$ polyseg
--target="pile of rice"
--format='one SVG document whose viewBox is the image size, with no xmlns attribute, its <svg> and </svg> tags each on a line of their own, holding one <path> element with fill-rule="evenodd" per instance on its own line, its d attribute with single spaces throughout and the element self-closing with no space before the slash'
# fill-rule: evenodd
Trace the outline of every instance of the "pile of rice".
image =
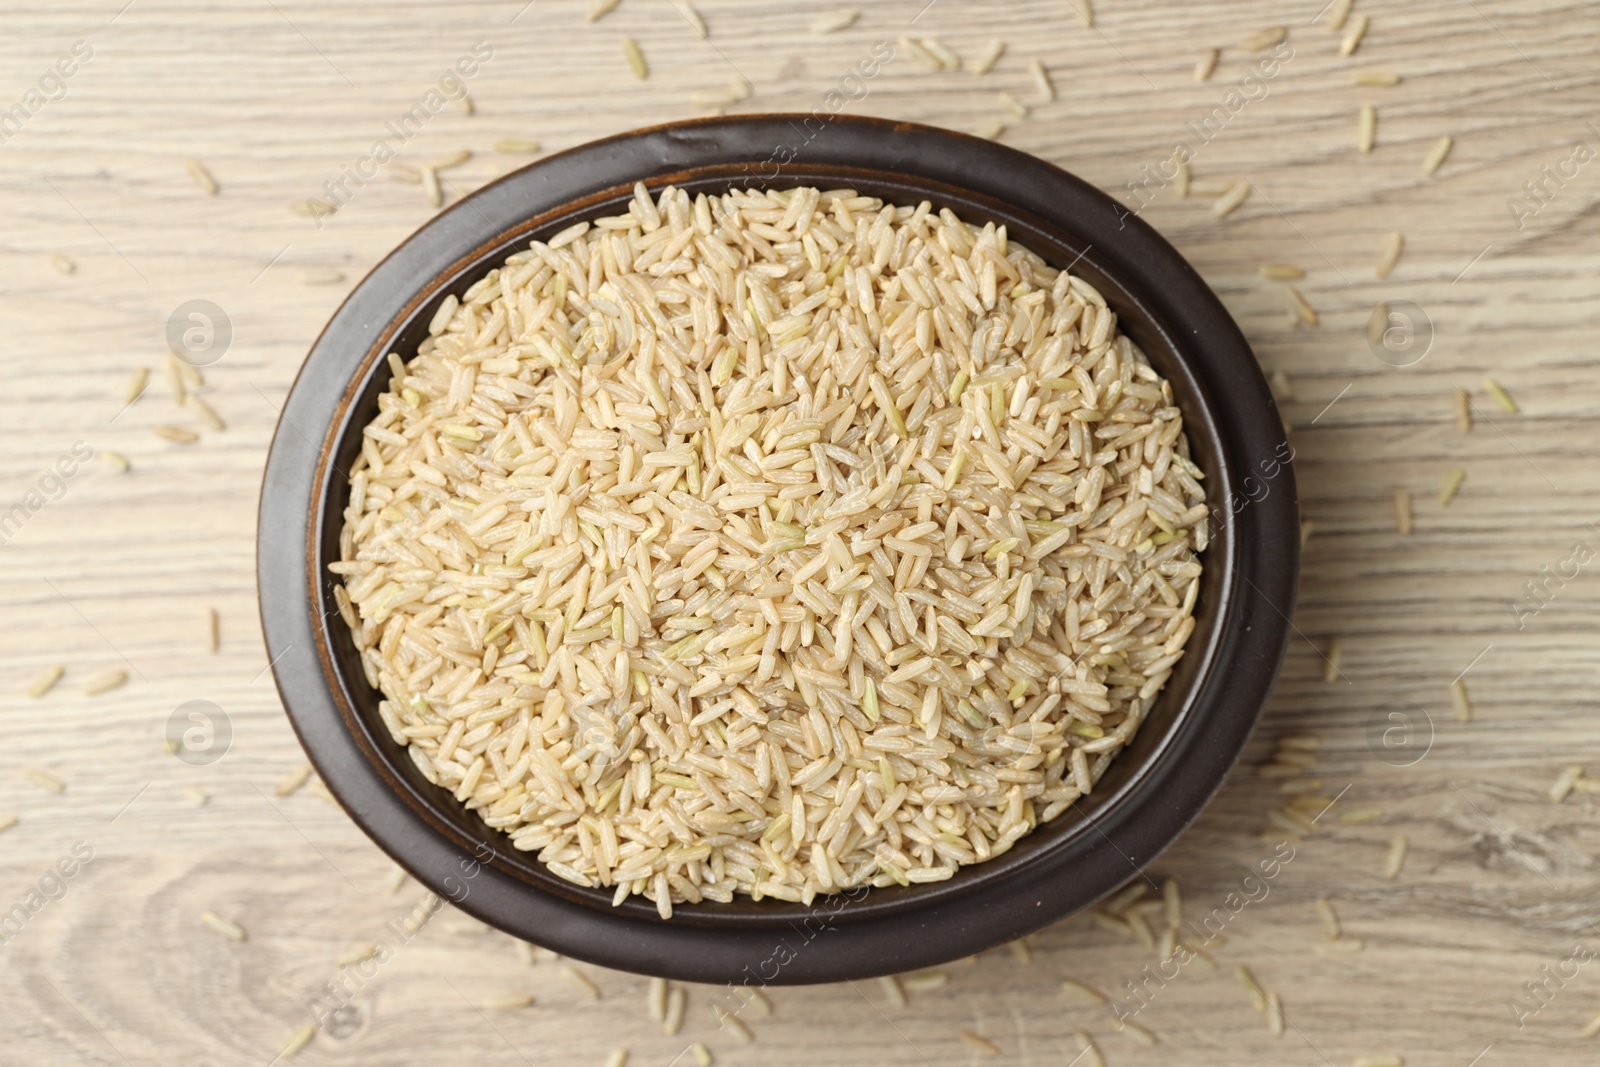
<svg viewBox="0 0 1600 1067">
<path fill-rule="evenodd" d="M 1085 795 L 1137 729 L 1191 636 L 1208 512 L 1170 386 L 1144 361 L 1095 290 L 986 226 L 841 190 L 738 191 L 716 197 L 638 187 L 626 214 L 574 226 L 519 253 L 440 308 L 413 359 L 388 356 L 395 374 L 353 468 L 336 593 L 388 728 L 423 773 L 570 882 L 649 897 L 665 918 L 676 901 L 730 901 L 735 893 L 800 902 L 845 887 L 933 882 L 997 855 Z"/>
</svg>

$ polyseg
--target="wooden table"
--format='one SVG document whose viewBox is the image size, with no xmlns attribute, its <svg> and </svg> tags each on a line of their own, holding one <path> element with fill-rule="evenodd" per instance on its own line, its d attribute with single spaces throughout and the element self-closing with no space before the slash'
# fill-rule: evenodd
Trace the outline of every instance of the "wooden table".
<svg viewBox="0 0 1600 1067">
<path fill-rule="evenodd" d="M 807 32 L 821 5 L 702 0 L 704 42 L 665 0 L 631 0 L 593 25 L 584 0 L 321 5 L 285 0 L 256 5 L 72 0 L 10 12 L 0 93 L 5 204 L 0 513 L 5 744 L 0 809 L 21 817 L 0 839 L 0 909 L 24 904 L 0 974 L 1 1064 L 267 1064 L 320 1002 L 346 1005 L 299 1055 L 303 1063 L 594 1063 L 627 1046 L 635 1064 L 666 1064 L 700 1040 L 724 1063 L 964 1064 L 984 1058 L 959 1032 L 982 1034 L 1007 1064 L 1083 1064 L 1073 1030 L 1090 1030 L 1109 1064 L 1349 1064 L 1357 1055 L 1402 1054 L 1413 1067 L 1593 1063 L 1600 1045 L 1577 1034 L 1600 1009 L 1600 939 L 1594 794 L 1552 805 L 1546 789 L 1568 763 L 1600 773 L 1594 726 L 1598 579 L 1574 557 L 1600 551 L 1596 418 L 1600 173 L 1600 8 L 1580 0 L 1357 0 L 1372 26 L 1351 58 L 1304 2 L 1103 0 L 1089 29 L 1068 0 L 882 2 L 834 36 Z M 304 760 L 276 700 L 255 617 L 253 545 L 258 476 L 278 410 L 308 344 L 353 282 L 432 212 L 420 188 L 388 176 L 353 184 L 338 215 L 316 220 L 291 211 L 358 162 L 479 41 L 493 50 L 466 82 L 476 113 L 443 107 L 397 153 L 416 166 L 466 147 L 474 158 L 444 174 L 451 199 L 525 160 L 491 148 L 498 138 L 537 138 L 546 151 L 697 112 L 690 96 L 747 76 L 755 92 L 731 110 L 812 110 L 875 41 L 932 35 L 970 59 L 994 35 L 1010 46 L 991 74 L 928 71 L 905 47 L 845 110 L 973 129 L 1000 118 L 1004 138 L 1122 196 L 1220 106 L 1228 121 L 1194 153 L 1195 186 L 1248 180 L 1252 195 L 1227 219 L 1168 184 L 1142 209 L 1221 294 L 1282 386 L 1310 534 L 1292 647 L 1248 759 L 1192 829 L 1149 870 L 1180 881 L 1192 921 L 1221 907 L 1285 834 L 1267 823 L 1283 780 L 1257 773 L 1282 735 L 1319 734 L 1321 791 L 1340 800 L 1210 953 L 1157 991 L 1135 1020 L 1161 1041 L 1148 1049 L 1113 1031 L 1105 1009 L 1069 1005 L 1057 988 L 1069 976 L 1122 996 L 1154 954 L 1081 915 L 1031 937 L 1031 963 L 1003 949 L 948 968 L 949 982 L 894 1009 L 877 983 L 776 990 L 748 1048 L 714 1026 L 708 988 L 692 988 L 683 1033 L 670 1038 L 645 1016 L 646 979 L 582 966 L 603 995 L 591 1001 L 549 959 L 526 963 L 509 939 L 447 911 L 330 1003 L 342 951 L 386 936 L 423 894 L 413 882 L 390 892 L 391 865 L 314 786 L 280 799 L 274 788 Z M 223 308 L 232 339 L 197 391 L 228 424 L 220 433 L 175 404 L 165 376 L 168 316 L 191 299 Z M 163 750 L 169 719 L 189 700 L 215 704 L 230 735 L 223 759 L 191 766 Z M 1432 344 L 1420 361 L 1373 354 L 1367 321 L 1380 301 L 1409 316 Z M 1294 57 L 1255 82 L 1239 42 L 1274 21 L 1288 25 Z M 1231 970 L 1242 962 L 1283 1002 L 1288 1032 L 1275 1039 Z M 1296 324 L 1265 262 L 1298 264 L 1317 325 Z M 1320 955 L 1316 897 L 1329 897 L 1362 952 Z M 47 472 L 77 445 L 128 457 L 126 473 L 97 458 L 57 482 Z M 1386 280 L 1373 267 L 1388 232 L 1405 234 L 1405 254 Z M 1046 61 L 1060 98 L 1040 104 L 1025 63 Z M 619 46 L 624 33 L 641 41 L 651 77 L 635 80 Z M 59 662 L 67 674 L 42 700 L 23 695 L 37 673 Z M 1358 108 L 1377 106 L 1376 148 L 1357 152 Z M 139 365 L 154 371 L 145 397 L 124 410 L 123 385 Z M 84 683 L 108 668 L 130 673 L 123 688 L 86 697 Z M 1392 500 L 1400 487 L 1414 499 L 1414 531 L 1399 535 Z M 208 908 L 249 929 L 237 943 L 201 924 Z M 221 188 L 210 197 L 185 173 L 184 158 L 203 160 Z M 1398 878 L 1381 873 L 1394 834 L 1411 842 Z M 1432 178 L 1418 166 L 1443 134 L 1455 147 Z M 1210 81 L 1194 80 L 1195 60 L 1212 45 L 1224 50 Z M 1398 87 L 1357 86 L 1354 70 L 1397 71 Z M 532 994 L 528 1009 L 479 1011 L 506 991 Z M 1472 722 L 1452 712 L 1451 680 L 1470 687 Z M 48 872 L 75 849 L 93 858 L 60 882 Z M 1503 411 L 1484 389 L 1486 375 L 1505 385 L 1519 410 Z M 1467 478 L 1447 507 L 1434 497 L 1454 467 Z M 1470 390 L 1472 430 L 1456 426 L 1455 390 Z M 42 768 L 67 783 L 59 795 L 40 788 L 24 769 Z M 188 446 L 152 434 L 165 423 L 200 433 Z M 206 608 L 220 613 L 220 650 L 207 651 Z M 1032 108 L 1020 121 L 998 101 L 1004 88 Z M 1334 683 L 1323 681 L 1332 639 L 1342 649 Z"/>
</svg>

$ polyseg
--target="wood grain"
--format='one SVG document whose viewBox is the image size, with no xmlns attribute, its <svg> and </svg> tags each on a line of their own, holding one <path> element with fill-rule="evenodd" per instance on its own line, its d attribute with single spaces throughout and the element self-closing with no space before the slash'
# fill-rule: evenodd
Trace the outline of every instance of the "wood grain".
<svg viewBox="0 0 1600 1067">
<path fill-rule="evenodd" d="M 1249 71 L 1236 42 L 1274 21 L 1289 26 L 1294 55 L 1194 158 L 1196 181 L 1251 181 L 1253 195 L 1225 221 L 1168 187 L 1141 212 L 1185 253 L 1237 316 L 1267 370 L 1285 373 L 1303 512 L 1313 522 L 1291 648 L 1264 724 L 1237 774 L 1150 875 L 1180 880 L 1193 921 L 1224 905 L 1280 837 L 1261 834 L 1281 781 L 1257 773 L 1279 735 L 1319 733 L 1322 791 L 1341 798 L 1258 900 L 1229 921 L 1213 973 L 1192 962 L 1136 1016 L 1162 1043 L 1146 1050 L 1113 1031 L 1106 1010 L 1068 1006 L 1056 989 L 1069 976 L 1126 998 L 1153 955 L 1079 915 L 1031 937 L 1031 963 L 1002 950 L 948 968 L 950 983 L 895 1010 L 876 983 L 777 990 L 749 1048 L 714 1025 L 708 988 L 692 989 L 683 1033 L 669 1038 L 645 1016 L 645 979 L 588 968 L 603 997 L 586 1000 L 549 960 L 526 964 L 508 939 L 444 910 L 352 991 L 300 1058 L 303 1063 L 594 1063 L 627 1046 L 635 1064 L 667 1064 L 699 1039 L 724 1063 L 963 1064 L 977 1057 L 957 1032 L 984 1034 L 1008 1064 L 1080 1064 L 1074 1029 L 1090 1030 L 1109 1064 L 1347 1064 L 1360 1054 L 1402 1053 L 1409 1065 L 1591 1064 L 1597 1047 L 1576 1034 L 1600 1008 L 1600 965 L 1582 967 L 1535 1015 L 1523 983 L 1545 981 L 1581 944 L 1598 945 L 1596 797 L 1550 804 L 1545 789 L 1568 762 L 1600 772 L 1593 718 L 1600 594 L 1591 565 L 1518 620 L 1524 584 L 1600 538 L 1595 261 L 1600 162 L 1548 180 L 1579 140 L 1600 151 L 1600 8 L 1580 0 L 1358 0 L 1372 27 L 1353 58 L 1315 20 L 1319 2 L 1099 0 L 1092 30 L 1065 0 L 887 0 L 842 33 L 816 38 L 806 28 L 828 5 L 699 0 L 709 41 L 660 0 L 630 0 L 591 26 L 585 0 L 316 5 L 106 0 L 14 6 L 0 47 L 0 106 L 31 111 L 0 147 L 7 224 L 1 245 L 0 513 L 42 491 L 1 545 L 1 807 L 21 820 L 0 838 L 0 911 L 27 897 L 78 841 L 94 855 L 2 948 L 0 1064 L 267 1064 L 326 993 L 348 944 L 384 939 L 422 895 L 413 883 L 389 892 L 389 862 L 313 788 L 279 799 L 273 787 L 303 759 L 277 703 L 254 614 L 253 540 L 259 473 L 280 405 L 309 343 L 352 283 L 431 213 L 418 186 L 378 177 L 321 225 L 290 211 L 355 161 L 477 41 L 495 50 L 468 84 L 476 114 L 445 108 L 398 152 L 412 166 L 465 147 L 475 158 L 445 175 L 452 200 L 524 160 L 491 151 L 496 138 L 535 138 L 549 151 L 694 112 L 689 95 L 745 75 L 756 92 L 735 110 L 812 110 L 874 41 L 933 35 L 968 57 L 999 36 L 1010 48 L 989 76 L 922 70 L 903 50 L 847 109 L 968 129 L 1002 118 L 1005 139 L 1121 196 Z M 171 401 L 164 368 L 168 315 L 192 298 L 223 307 L 234 337 L 200 391 L 228 423 L 215 433 Z M 188 766 L 162 751 L 169 716 L 191 699 L 214 702 L 232 729 L 225 758 Z M 1373 306 L 1407 301 L 1431 322 L 1432 349 L 1411 367 L 1380 362 L 1365 339 Z M 1280 286 L 1255 272 L 1267 260 L 1299 264 L 1318 326 L 1293 325 Z M 1275 1039 L 1229 970 L 1242 962 L 1283 999 L 1289 1028 Z M 1047 62 L 1060 96 L 1019 122 L 1000 108 L 1000 89 L 1033 99 L 1026 61 Z M 1360 954 L 1316 956 L 1315 897 L 1333 900 Z M 93 461 L 58 488 L 40 478 L 78 442 L 131 459 L 127 474 Z M 24 95 L 81 39 L 94 52 L 37 111 Z M 1407 237 L 1399 268 L 1380 282 L 1371 267 L 1390 231 Z M 125 688 L 84 698 L 83 680 L 109 666 L 130 671 Z M 250 939 L 232 943 L 199 923 L 206 908 L 240 921 Z M 1399 486 L 1415 498 L 1415 532 L 1396 535 L 1391 498 Z M 154 372 L 149 393 L 124 412 L 122 383 L 141 364 Z M 624 33 L 641 41 L 652 76 L 635 81 L 620 51 Z M 1355 151 L 1360 104 L 1378 107 L 1376 150 Z M 1448 685 L 1465 669 L 1476 717 L 1455 720 Z M 1351 72 L 1374 66 L 1404 75 L 1396 88 L 1357 87 Z M 507 990 L 533 994 L 533 1007 L 493 1013 L 476 1006 Z M 1412 842 L 1399 878 L 1380 876 L 1392 834 Z M 150 433 L 162 422 L 198 428 L 201 442 L 176 446 Z M 59 796 L 28 784 L 21 769 L 43 766 L 68 782 Z M 207 197 L 184 170 L 190 156 L 209 166 L 222 191 Z M 68 673 L 43 700 L 23 693 L 52 662 Z M 1508 203 L 1542 180 L 1544 202 L 1519 222 Z M 1443 134 L 1456 145 L 1436 176 L 1417 168 Z M 1486 375 L 1504 383 L 1521 410 L 1503 413 L 1483 391 Z M 1455 428 L 1454 389 L 1471 390 L 1476 425 Z M 1383 743 L 1391 711 L 1407 716 L 1409 749 Z M 221 651 L 205 651 L 205 607 L 222 614 Z M 1200 51 L 1224 48 L 1209 83 L 1190 75 Z M 1434 495 L 1454 466 L 1468 478 L 1447 508 Z M 1342 677 L 1323 682 L 1325 648 L 1338 637 Z M 342 284 L 304 285 L 306 270 L 343 271 Z M 1370 806 L 1378 821 L 1349 826 L 1338 815 Z"/>
</svg>

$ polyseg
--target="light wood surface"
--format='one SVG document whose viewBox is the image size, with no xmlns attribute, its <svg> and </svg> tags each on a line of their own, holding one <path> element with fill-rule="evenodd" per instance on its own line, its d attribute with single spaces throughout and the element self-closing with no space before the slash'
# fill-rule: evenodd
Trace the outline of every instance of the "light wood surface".
<svg viewBox="0 0 1600 1067">
<path fill-rule="evenodd" d="M 1315 19 L 1320 2 L 1099 0 L 1092 30 L 1065 0 L 868 4 L 856 26 L 826 38 L 806 31 L 822 4 L 698 0 L 711 37 L 703 42 L 665 0 L 630 0 L 591 26 L 585 0 L 320 5 L 294 0 L 249 5 L 102 0 L 14 6 L 0 41 L 0 106 L 12 107 L 81 39 L 94 54 L 0 146 L 6 232 L 0 242 L 0 514 L 19 502 L 77 441 L 130 458 L 126 474 L 93 460 L 0 544 L 1 810 L 21 817 L 0 839 L 0 912 L 25 899 L 78 841 L 94 855 L 0 950 L 0 1064 L 266 1064 L 304 1022 L 347 945 L 379 940 L 422 896 L 413 882 L 391 894 L 388 860 L 311 787 L 282 799 L 273 790 L 303 759 L 277 703 L 255 619 L 253 541 L 259 473 L 281 401 L 311 340 L 355 279 L 431 214 L 420 188 L 380 176 L 320 225 L 289 210 L 359 159 L 477 41 L 494 51 L 468 83 L 476 114 L 442 109 L 397 156 L 413 166 L 466 147 L 475 158 L 445 175 L 452 199 L 523 160 L 491 150 L 496 138 L 537 138 L 547 151 L 696 112 L 690 96 L 746 75 L 755 93 L 733 110 L 811 110 L 875 41 L 934 35 L 969 58 L 992 36 L 1010 46 L 990 75 L 927 71 L 903 48 L 847 110 L 971 129 L 1002 118 L 1005 139 L 1120 195 L 1237 85 L 1254 59 L 1235 44 L 1270 23 L 1288 25 L 1294 56 L 1194 159 L 1195 182 L 1248 180 L 1254 193 L 1226 220 L 1169 186 L 1143 212 L 1222 294 L 1268 370 L 1285 374 L 1304 513 L 1314 523 L 1283 677 L 1245 763 L 1188 833 L 1149 870 L 1180 881 L 1192 920 L 1221 907 L 1283 835 L 1260 836 L 1281 781 L 1256 773 L 1280 735 L 1323 737 L 1318 775 L 1339 802 L 1212 951 L 1219 970 L 1191 963 L 1136 1016 L 1161 1044 L 1144 1049 L 1057 991 L 1068 976 L 1123 995 L 1154 954 L 1079 915 L 1031 937 L 1031 963 L 1003 949 L 948 968 L 949 983 L 894 1009 L 877 983 L 776 990 L 748 1048 L 712 1022 L 709 988 L 691 988 L 683 1033 L 670 1038 L 645 1016 L 645 979 L 583 966 L 603 995 L 587 1000 L 550 960 L 524 963 L 509 940 L 444 911 L 351 993 L 350 1004 L 298 1057 L 305 1064 L 600 1063 L 621 1046 L 640 1064 L 690 1063 L 686 1042 L 704 1040 L 721 1063 L 966 1064 L 984 1059 L 959 1031 L 992 1040 L 1003 1064 L 1083 1064 L 1072 1030 L 1090 1030 L 1109 1064 L 1350 1064 L 1358 1055 L 1400 1054 L 1411 1067 L 1593 1063 L 1600 1044 L 1577 1033 L 1600 1009 L 1600 963 L 1566 967 L 1538 1014 L 1523 984 L 1558 974 L 1580 944 L 1600 952 L 1596 796 L 1551 803 L 1546 788 L 1570 762 L 1600 776 L 1595 717 L 1600 562 L 1549 588 L 1547 607 L 1517 618 L 1525 583 L 1600 541 L 1596 419 L 1600 163 L 1572 164 L 1575 142 L 1600 152 L 1600 8 L 1583 0 L 1357 0 L 1372 26 L 1353 57 Z M 199 391 L 228 424 L 218 433 L 173 402 L 164 367 L 168 315 L 191 298 L 223 307 L 234 337 Z M 1432 350 L 1412 367 L 1386 366 L 1368 348 L 1367 317 L 1378 302 L 1410 302 L 1431 320 Z M 214 702 L 232 730 L 226 757 L 193 767 L 162 751 L 168 717 L 187 700 Z M 1265 261 L 1299 264 L 1319 325 L 1295 326 Z M 1231 970 L 1242 962 L 1283 1001 L 1288 1033 L 1275 1039 Z M 1317 896 L 1332 900 L 1360 954 L 1318 956 Z M 1037 104 L 1026 61 L 1047 62 L 1060 98 Z M 1392 277 L 1373 277 L 1385 233 L 1407 240 Z M 624 33 L 640 40 L 652 74 L 635 81 L 620 51 Z M 229 941 L 201 924 L 207 908 L 245 925 L 248 941 Z M 124 412 L 121 392 L 133 367 L 154 371 L 148 393 Z M 1356 152 L 1360 104 L 1378 107 L 1375 151 Z M 1388 841 L 1403 832 L 1411 847 L 1398 878 L 1381 876 Z M 1413 533 L 1397 534 L 1392 494 L 1403 486 L 1415 499 Z M 88 698 L 85 680 L 113 667 L 131 675 L 123 688 Z M 1378 66 L 1404 75 L 1394 88 L 1357 87 L 1351 72 Z M 1449 684 L 1465 670 L 1475 717 L 1456 721 Z M 476 1006 L 509 990 L 533 994 L 531 1008 L 480 1012 Z M 202 159 L 222 189 L 208 197 L 185 172 L 184 158 Z M 1440 135 L 1456 141 L 1432 178 L 1418 165 Z M 67 676 L 39 701 L 24 692 L 54 662 Z M 1545 186 L 1537 214 L 1507 207 L 1532 180 Z M 1470 389 L 1474 427 L 1455 427 L 1454 389 Z M 1434 494 L 1454 466 L 1468 475 L 1448 507 Z M 199 430 L 192 446 L 157 439 L 158 423 Z M 1190 73 L 1210 46 L 1224 51 L 1210 82 Z M 221 650 L 206 651 L 206 607 L 221 613 Z M 1483 389 L 1490 374 L 1521 409 L 1503 412 Z M 1340 678 L 1324 683 L 1324 649 L 1338 637 Z M 66 781 L 55 795 L 23 775 L 32 766 Z M 1002 88 L 1031 104 L 1025 121 L 1000 107 Z M 301 272 L 332 269 L 343 282 L 310 286 Z M 1375 823 L 1342 822 L 1360 808 L 1382 809 Z"/>
</svg>

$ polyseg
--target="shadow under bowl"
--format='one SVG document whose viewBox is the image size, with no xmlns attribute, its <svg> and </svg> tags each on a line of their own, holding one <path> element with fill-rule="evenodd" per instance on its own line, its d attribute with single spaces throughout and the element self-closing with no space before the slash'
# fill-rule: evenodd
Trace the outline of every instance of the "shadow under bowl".
<svg viewBox="0 0 1600 1067">
<path fill-rule="evenodd" d="M 354 289 L 311 349 L 285 404 L 265 471 L 259 517 L 258 574 L 266 646 L 286 712 L 320 776 L 355 821 L 380 847 L 440 897 L 510 934 L 603 966 L 697 982 L 809 983 L 899 972 L 957 958 L 1030 932 L 1117 889 L 1175 839 L 1225 779 L 1256 721 L 1284 653 L 1298 570 L 1299 527 L 1290 451 L 1270 393 L 1243 335 L 1212 291 L 1165 239 L 1109 197 L 1050 163 L 987 141 L 909 123 L 837 116 L 813 134 L 803 115 L 761 115 L 674 123 L 597 141 L 536 162 L 467 196 L 410 236 Z M 1101 291 L 1125 332 L 1172 385 L 1214 514 L 1189 648 L 1130 746 L 1113 761 L 1093 793 L 995 859 L 961 869 L 946 882 L 818 897 L 811 906 L 772 900 L 677 905 L 666 922 L 640 897 L 613 908 L 610 890 L 566 883 L 423 777 L 385 727 L 332 593 L 350 466 L 390 375 L 386 353 L 414 354 L 437 307 L 522 247 L 576 222 L 625 211 L 635 181 L 655 191 L 668 184 L 714 195 L 741 186 L 849 188 L 902 205 L 928 200 L 973 224 L 996 223 L 1055 267 L 1068 267 Z"/>
</svg>

